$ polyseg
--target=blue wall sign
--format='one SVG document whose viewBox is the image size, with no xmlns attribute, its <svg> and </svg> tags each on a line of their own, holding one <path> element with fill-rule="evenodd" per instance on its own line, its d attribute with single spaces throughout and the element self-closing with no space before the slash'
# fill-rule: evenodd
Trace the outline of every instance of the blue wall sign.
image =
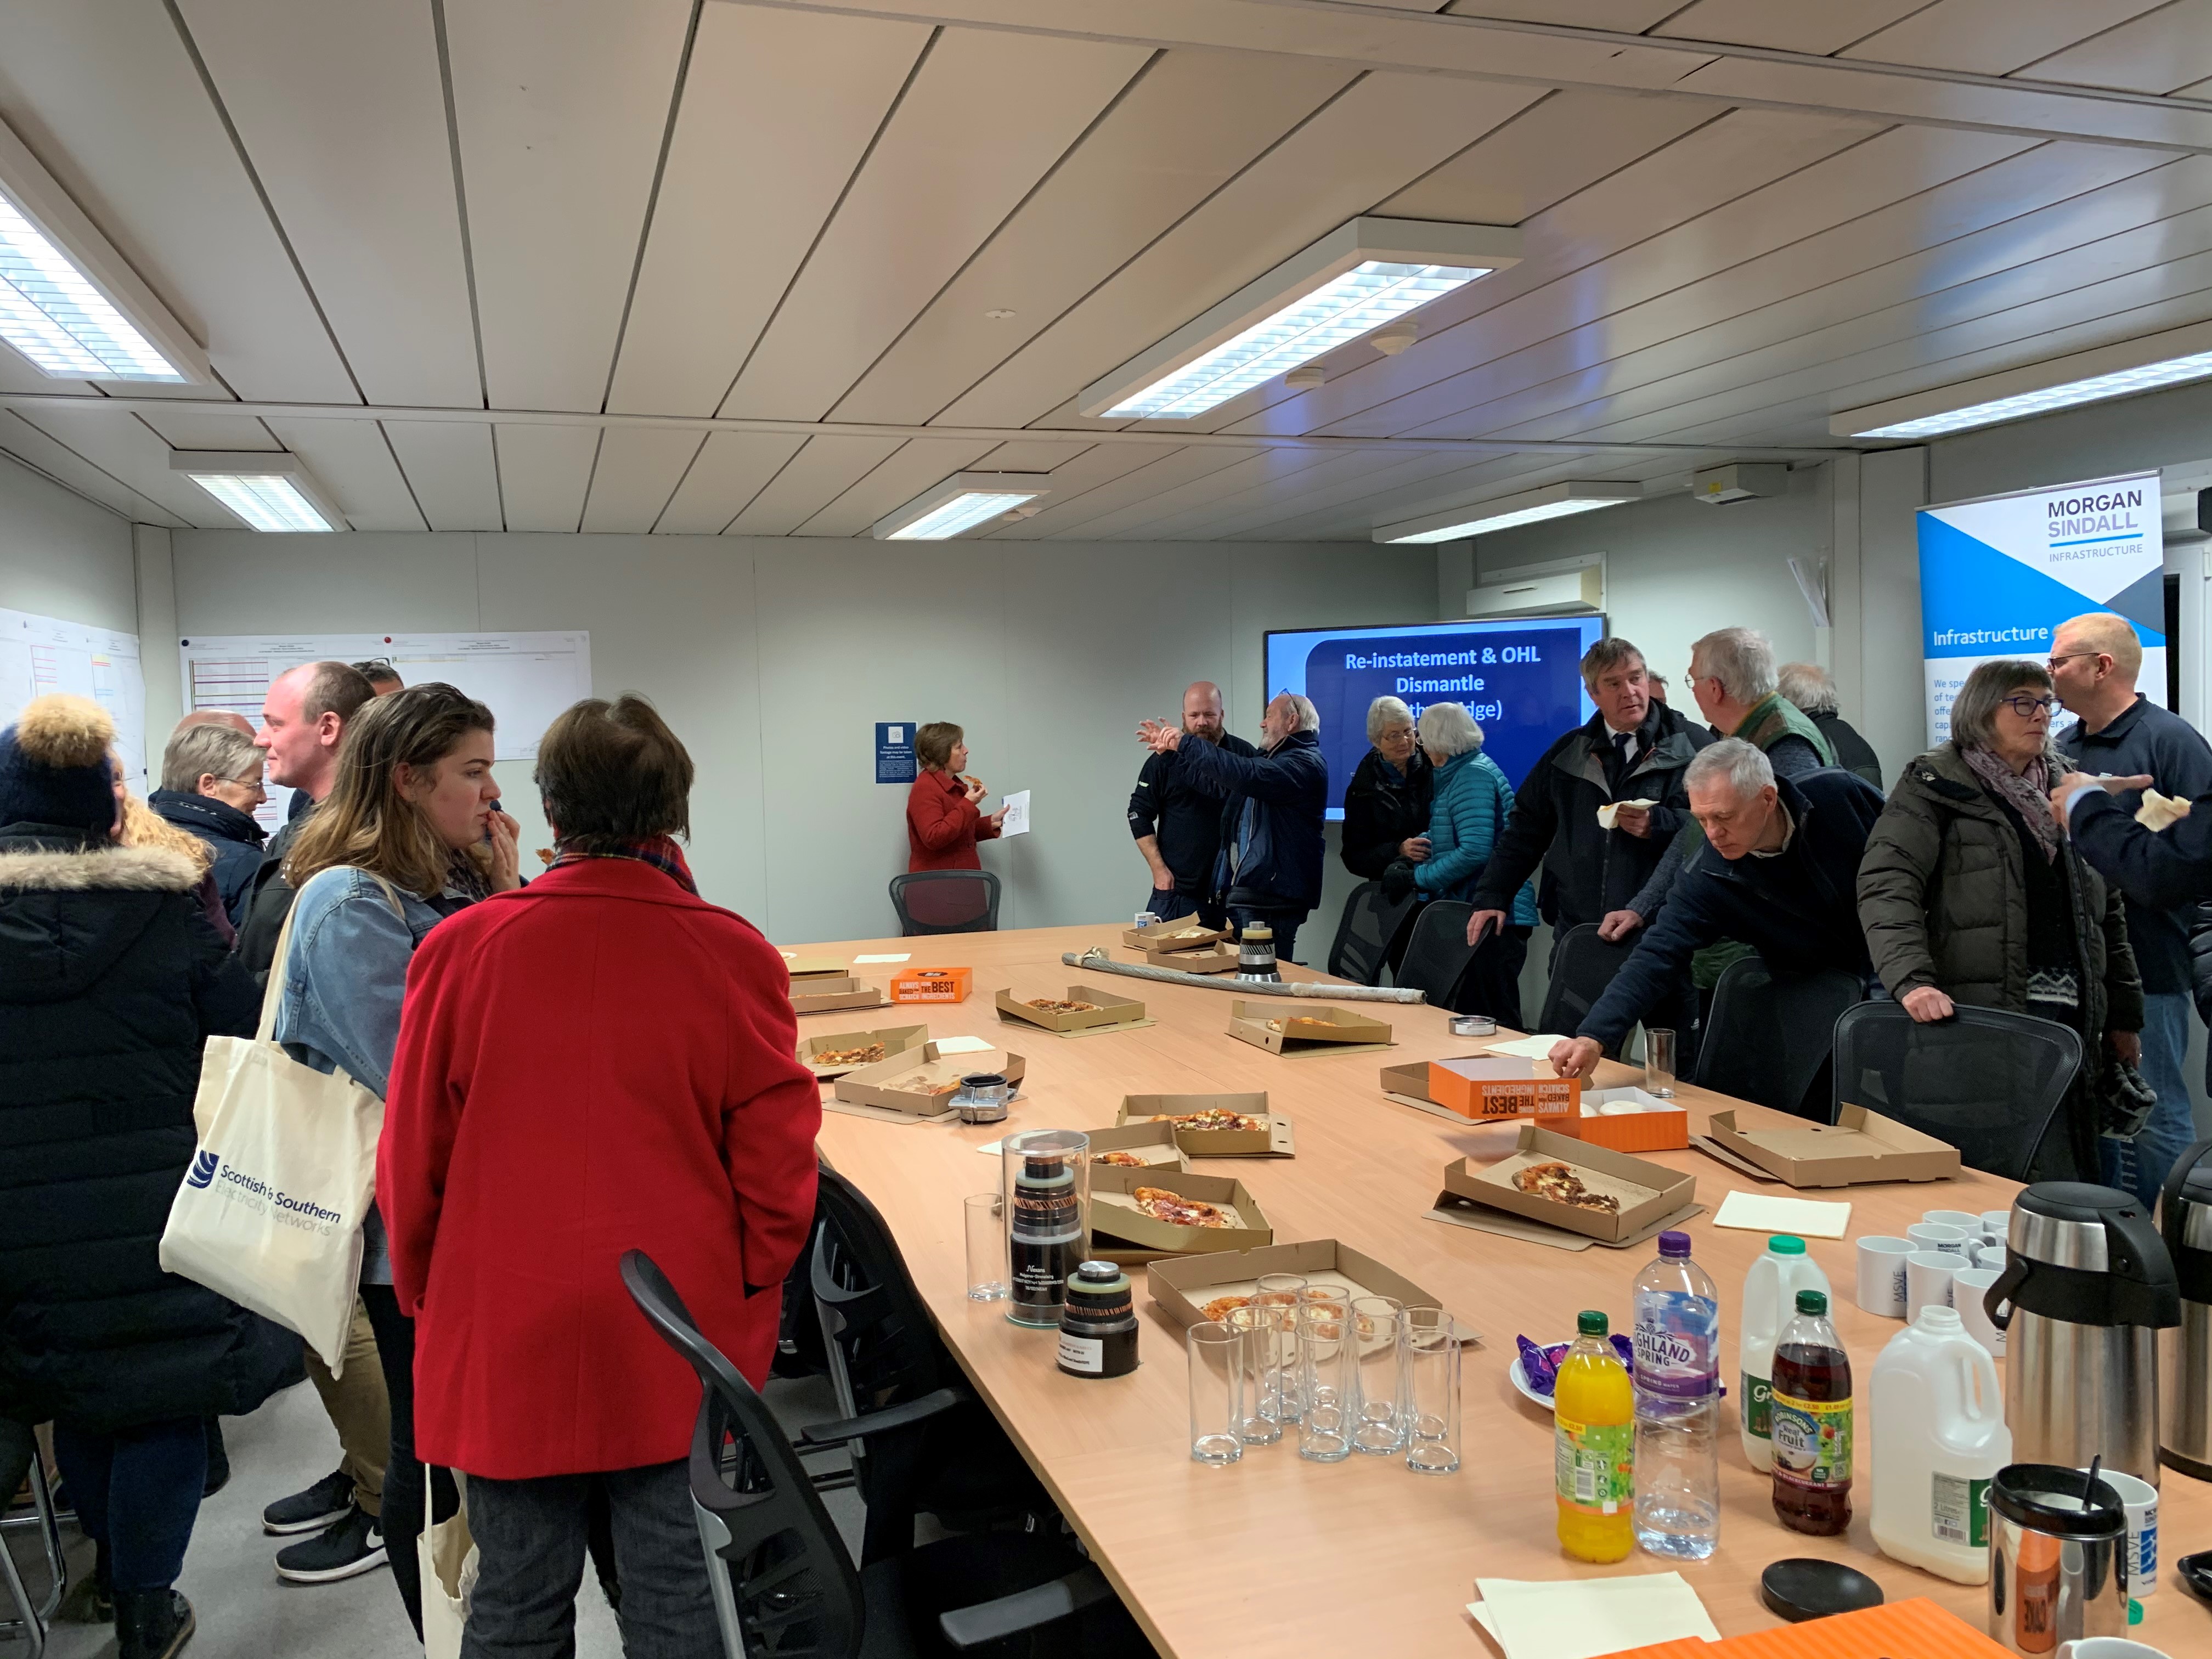
<svg viewBox="0 0 2212 1659">
<path fill-rule="evenodd" d="M 911 722 L 877 722 L 875 726 L 875 781 L 878 784 L 911 784 L 918 775 L 917 761 L 912 746 L 915 726 Z"/>
</svg>

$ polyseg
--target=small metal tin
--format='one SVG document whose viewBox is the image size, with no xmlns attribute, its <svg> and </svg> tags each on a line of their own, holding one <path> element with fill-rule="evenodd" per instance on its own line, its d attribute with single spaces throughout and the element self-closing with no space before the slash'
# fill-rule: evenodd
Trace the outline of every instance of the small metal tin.
<svg viewBox="0 0 2212 1659">
<path fill-rule="evenodd" d="M 1006 1121 L 1012 1091 L 1005 1076 L 999 1073 L 978 1073 L 964 1075 L 952 1102 L 963 1123 L 988 1123 Z"/>
<path fill-rule="evenodd" d="M 1138 1326 L 1129 1279 L 1120 1267 L 1107 1262 L 1085 1261 L 1068 1281 L 1060 1328 L 1057 1368 L 1067 1375 L 1089 1378 L 1108 1378 L 1130 1374 L 1137 1366 Z"/>
<path fill-rule="evenodd" d="M 1455 1015 L 1449 1020 L 1449 1031 L 1455 1036 L 1467 1037 L 1495 1036 L 1498 1029 L 1496 1020 L 1491 1017 L 1480 1015 Z"/>
</svg>

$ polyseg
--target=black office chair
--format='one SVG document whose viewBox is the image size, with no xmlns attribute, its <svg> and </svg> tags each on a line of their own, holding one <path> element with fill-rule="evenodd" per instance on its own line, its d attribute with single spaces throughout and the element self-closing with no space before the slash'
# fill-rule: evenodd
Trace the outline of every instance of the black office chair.
<svg viewBox="0 0 2212 1659">
<path fill-rule="evenodd" d="M 1425 905 L 1416 917 L 1404 953 L 1392 976 L 1397 987 L 1420 989 L 1431 1006 L 1449 1008 L 1476 951 L 1466 944 L 1466 929 L 1474 907 L 1457 901 L 1436 901 Z"/>
<path fill-rule="evenodd" d="M 1967 1167 L 2022 1182 L 2082 1063 L 2079 1034 L 2057 1023 L 1991 1009 L 1959 1006 L 1953 1018 L 1933 1024 L 1918 1024 L 1895 1001 L 1869 1001 L 1850 1008 L 1836 1022 L 1833 1102 L 1860 1105 L 1956 1146 Z"/>
<path fill-rule="evenodd" d="M 889 892 L 904 937 L 997 930 L 1000 884 L 997 875 L 986 871 L 933 871 L 909 872 L 892 878 Z"/>
<path fill-rule="evenodd" d="M 1381 882 L 1372 879 L 1358 884 L 1347 896 L 1328 962 L 1328 971 L 1334 975 L 1371 987 L 1382 984 L 1388 963 L 1389 949 L 1415 898 L 1412 896 L 1395 902 L 1384 899 Z"/>
<path fill-rule="evenodd" d="M 27 1644 L 25 1659 L 40 1659 L 45 1651 L 47 1627 L 68 1589 L 68 1571 L 51 1491 L 32 1426 L 0 1418 L 0 1510 L 3 1510 L 27 1481 L 31 1502 L 27 1513 L 6 1515 L 0 1522 L 0 1589 L 4 1589 L 17 1615 L 12 1620 L 0 1620 L 0 1639 L 18 1636 Z M 43 1601 L 34 1603 L 20 1572 L 5 1534 L 16 1529 L 35 1530 L 42 1545 L 47 1568 L 47 1593 Z"/>
<path fill-rule="evenodd" d="M 800 1447 L 814 1450 L 851 1443 L 854 1475 L 867 1513 L 860 1559 L 864 1566 L 912 1549 L 915 1515 L 929 1513 L 951 1531 L 977 1531 L 1003 1522 L 1057 1518 L 1051 1499 L 995 1419 L 975 1397 L 932 1322 L 881 1215 L 851 1182 L 827 1168 L 820 1170 L 810 1285 L 842 1420 L 801 1430 Z"/>
<path fill-rule="evenodd" d="M 1535 1032 L 1573 1036 L 1634 948 L 1634 938 L 1612 944 L 1599 938 L 1596 924 L 1584 924 L 1570 929 L 1553 951 L 1549 984 Z"/>
<path fill-rule="evenodd" d="M 692 1499 L 726 1659 L 908 1659 L 958 1652 L 1006 1659 L 1041 1651 L 1088 1659 L 1133 1659 L 1152 1652 L 1100 1571 L 1070 1548 L 1039 1534 L 1005 1534 L 946 1539 L 857 1570 L 775 1420 L 750 1384 L 700 1332 L 674 1288 L 644 1252 L 630 1250 L 621 1260 L 622 1279 L 641 1315 L 699 1375 L 703 1394 L 687 1467 Z"/>
<path fill-rule="evenodd" d="M 1692 1079 L 1697 1085 L 1820 1122 L 1832 1121 L 1830 1064 L 1837 1020 L 1865 998 L 1865 982 L 1858 976 L 1832 969 L 1775 978 L 1759 957 L 1738 959 L 1723 970 L 1717 983 Z"/>
</svg>

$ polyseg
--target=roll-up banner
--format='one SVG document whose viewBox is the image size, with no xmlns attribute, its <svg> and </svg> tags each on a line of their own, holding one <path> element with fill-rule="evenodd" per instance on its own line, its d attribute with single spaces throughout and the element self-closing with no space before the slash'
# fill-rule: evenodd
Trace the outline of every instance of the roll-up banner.
<svg viewBox="0 0 2212 1659">
<path fill-rule="evenodd" d="M 1951 704 L 1973 668 L 2002 657 L 2047 660 L 2055 629 L 2073 617 L 2100 610 L 2112 611 L 2132 623 L 2145 650 L 2139 684 L 2157 689 L 2166 685 L 2162 526 L 2159 472 L 2152 471 L 2027 490 L 1923 508 L 1917 513 L 1928 737 L 1930 746 L 1948 740 Z"/>
</svg>

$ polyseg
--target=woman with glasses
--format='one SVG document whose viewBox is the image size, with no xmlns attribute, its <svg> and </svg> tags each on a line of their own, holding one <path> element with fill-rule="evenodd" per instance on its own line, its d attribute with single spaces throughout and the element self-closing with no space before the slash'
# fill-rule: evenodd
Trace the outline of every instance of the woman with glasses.
<svg viewBox="0 0 2212 1659">
<path fill-rule="evenodd" d="M 1908 763 L 1870 837 L 1858 877 L 1858 908 L 1873 962 L 1885 985 L 1917 1022 L 1948 1019 L 1959 1004 L 2000 1009 L 2063 1023 L 2082 1036 L 2083 1069 L 2036 1158 L 2032 1178 L 2096 1181 L 2100 1107 L 2121 1091 L 2120 1063 L 2131 1067 L 2138 1056 L 2143 995 L 2118 893 L 2080 859 L 2054 819 L 2047 794 L 2065 768 L 2048 740 L 2054 705 L 2050 672 L 2034 661 L 2001 659 L 1975 667 L 1952 705 L 1952 739 Z"/>
<path fill-rule="evenodd" d="M 241 926 L 267 834 L 251 815 L 264 802 L 264 752 L 254 745 L 251 730 L 208 721 L 179 727 L 170 738 L 162 758 L 161 787 L 147 800 L 153 811 L 166 822 L 201 839 L 213 853 L 212 872 L 225 914 L 234 929 Z"/>
</svg>

